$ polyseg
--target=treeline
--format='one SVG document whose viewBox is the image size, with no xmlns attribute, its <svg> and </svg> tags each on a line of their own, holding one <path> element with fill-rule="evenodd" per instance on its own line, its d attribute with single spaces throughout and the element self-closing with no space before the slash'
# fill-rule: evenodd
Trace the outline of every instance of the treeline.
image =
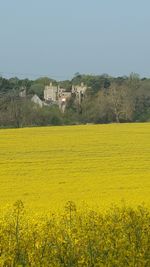
<svg viewBox="0 0 150 267">
<path fill-rule="evenodd" d="M 58 125 L 90 123 L 130 122 L 150 121 L 150 79 L 146 78 L 140 78 L 138 74 L 133 73 L 129 76 L 117 77 L 117 78 L 106 75 L 82 75 L 77 73 L 72 80 L 61 81 L 57 81 L 46 77 L 35 80 L 30 80 L 26 79 L 22 80 L 15 78 L 7 79 L 0 77 L 0 127 L 18 127 L 42 125 Z M 82 81 L 88 88 L 84 97 L 80 104 L 76 100 L 74 95 L 69 99 L 64 114 L 60 111 L 57 105 L 45 106 L 41 108 L 37 105 L 31 102 L 31 97 L 35 94 L 39 96 L 42 101 L 43 97 L 44 86 L 47 85 L 51 82 L 64 88 L 68 91 L 71 91 L 72 85 L 80 85 Z M 22 99 L 19 95 L 20 91 L 25 88 L 28 96 Z"/>
</svg>

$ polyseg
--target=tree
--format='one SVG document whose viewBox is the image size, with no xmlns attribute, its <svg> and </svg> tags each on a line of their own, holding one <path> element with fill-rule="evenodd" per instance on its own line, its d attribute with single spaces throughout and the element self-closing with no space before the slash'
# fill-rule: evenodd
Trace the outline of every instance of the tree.
<svg viewBox="0 0 150 267">
<path fill-rule="evenodd" d="M 44 90 L 44 85 L 37 83 L 33 83 L 30 88 L 29 92 L 30 94 L 34 94 L 38 95 L 42 100 L 43 98 L 44 92 L 43 94 Z"/>
<path fill-rule="evenodd" d="M 119 86 L 114 83 L 115 84 L 112 84 L 110 88 L 107 97 L 108 95 L 108 102 L 113 113 L 115 117 L 116 122 L 124 121 L 128 121 L 132 120 L 133 112 L 134 112 L 135 104 L 133 99 L 131 96 L 129 88 L 126 87 L 128 86 Z"/>
</svg>

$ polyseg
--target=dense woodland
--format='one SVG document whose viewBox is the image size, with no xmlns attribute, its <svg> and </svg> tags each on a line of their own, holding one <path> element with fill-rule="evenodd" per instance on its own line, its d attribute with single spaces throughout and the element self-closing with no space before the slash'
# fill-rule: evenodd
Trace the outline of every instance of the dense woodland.
<svg viewBox="0 0 150 267">
<path fill-rule="evenodd" d="M 34 80 L 13 78 L 7 79 L 0 76 L 0 127 L 16 127 L 54 125 L 84 124 L 89 123 L 108 123 L 115 122 L 119 123 L 128 122 L 142 122 L 150 120 L 150 79 L 146 78 L 140 78 L 138 74 L 132 73 L 128 76 L 118 77 L 112 77 L 106 74 L 100 75 L 82 75 L 77 73 L 72 80 L 58 81 L 45 77 Z M 69 91 L 71 91 L 72 85 L 79 85 L 82 81 L 88 88 L 86 94 L 81 104 L 77 103 L 73 94 L 68 102 L 64 114 L 60 111 L 57 105 L 45 106 L 42 108 L 31 102 L 31 96 L 37 94 L 42 99 L 45 85 L 48 85 L 51 81 L 55 84 L 67 89 Z M 27 97 L 21 98 L 18 93 L 25 87 L 27 92 Z"/>
</svg>

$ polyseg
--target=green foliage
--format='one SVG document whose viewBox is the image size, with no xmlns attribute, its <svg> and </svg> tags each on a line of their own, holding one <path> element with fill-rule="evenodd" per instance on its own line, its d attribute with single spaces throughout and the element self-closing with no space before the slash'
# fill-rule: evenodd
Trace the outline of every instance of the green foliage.
<svg viewBox="0 0 150 267">
<path fill-rule="evenodd" d="M 38 95 L 41 99 L 43 99 L 44 85 L 43 85 L 39 83 L 33 83 L 30 88 L 29 93 L 34 95 L 34 94 Z"/>
<path fill-rule="evenodd" d="M 8 93 L 13 90 L 18 90 L 23 87 L 24 87 L 28 90 L 31 86 L 33 82 L 27 79 L 21 80 L 20 80 L 16 77 L 8 79 L 6 79 L 2 77 L 0 77 L 0 93 L 4 92 L 7 93 Z"/>
<path fill-rule="evenodd" d="M 141 121 L 150 121 L 150 79 L 145 78 L 141 79 L 137 73 L 131 73 L 128 77 L 126 76 L 114 78 L 106 74 L 100 75 L 89 75 L 76 73 L 73 79 L 58 82 L 47 77 L 43 77 L 39 78 L 34 81 L 31 81 L 27 79 L 21 80 L 15 77 L 13 78 L 7 79 L 0 77 L 0 127 L 17 127 L 37 125 L 58 125 L 67 124 L 94 123 L 126 122 Z M 77 100 L 75 94 L 72 94 L 71 98 L 67 101 L 67 105 L 64 114 L 62 114 L 56 105 L 51 106 L 40 109 L 30 102 L 32 95 L 37 94 L 42 101 L 44 96 L 44 89 L 50 82 L 63 88 L 67 91 L 71 91 L 72 86 L 79 85 L 83 83 L 87 86 L 87 90 L 80 104 Z M 19 92 L 25 89 L 27 94 L 24 99 L 18 99 Z"/>
<path fill-rule="evenodd" d="M 111 78 L 109 76 L 105 75 L 81 75 L 79 74 L 72 79 L 72 83 L 75 85 L 78 85 L 82 83 L 82 82 L 88 86 L 89 88 L 90 93 L 93 94 L 97 93 L 100 89 L 105 88 L 105 89 L 109 88 L 111 80 Z"/>
<path fill-rule="evenodd" d="M 39 78 L 34 81 L 30 87 L 29 92 L 31 94 L 37 94 L 42 100 L 43 98 L 43 94 L 45 86 L 49 84 L 51 82 L 55 85 L 58 83 L 54 80 L 47 77 L 41 77 L 43 78 Z"/>
<path fill-rule="evenodd" d="M 70 92 L 72 88 L 72 84 L 71 81 L 67 80 L 63 81 L 60 81 L 59 84 L 61 88 L 65 88 L 66 90 L 66 91 Z"/>
</svg>

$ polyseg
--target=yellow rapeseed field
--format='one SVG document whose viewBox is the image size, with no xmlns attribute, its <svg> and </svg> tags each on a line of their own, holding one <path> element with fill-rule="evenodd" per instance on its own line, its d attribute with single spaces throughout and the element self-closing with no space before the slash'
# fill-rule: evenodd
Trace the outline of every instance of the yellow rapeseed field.
<svg viewBox="0 0 150 267">
<path fill-rule="evenodd" d="M 13 204 L 16 200 L 21 199 L 25 205 L 40 211 L 48 209 L 61 208 L 68 201 L 75 201 L 79 206 L 83 201 L 90 205 L 105 208 L 109 206 L 113 203 L 119 205 L 125 202 L 131 206 L 135 206 L 143 202 L 150 207 L 150 123 L 136 123 L 134 124 L 87 125 L 79 126 L 72 126 L 50 127 L 0 130 L 0 205 Z"/>
<path fill-rule="evenodd" d="M 149 210 L 141 206 L 137 208 L 124 207 L 120 208 L 111 208 L 111 211 L 104 213 L 89 209 L 83 209 L 79 211 L 74 202 L 67 202 L 64 211 L 59 216 L 55 213 L 50 216 L 38 217 L 27 217 L 22 201 L 17 201 L 11 209 L 6 209 L 4 213 L 0 213 L 0 267 L 134 267 L 150 267 L 150 215 Z"/>
<path fill-rule="evenodd" d="M 150 146 L 150 124 L 146 124 L 128 124 L 94 125 L 59 127 L 33 128 L 4 130 L 0 130 L 0 183 L 1 187 L 0 202 L 0 267 L 106 267 L 110 266 L 121 267 L 150 267 L 150 211 L 150 166 L 149 162 Z M 139 205 L 144 202 L 148 208 Z"/>
</svg>

